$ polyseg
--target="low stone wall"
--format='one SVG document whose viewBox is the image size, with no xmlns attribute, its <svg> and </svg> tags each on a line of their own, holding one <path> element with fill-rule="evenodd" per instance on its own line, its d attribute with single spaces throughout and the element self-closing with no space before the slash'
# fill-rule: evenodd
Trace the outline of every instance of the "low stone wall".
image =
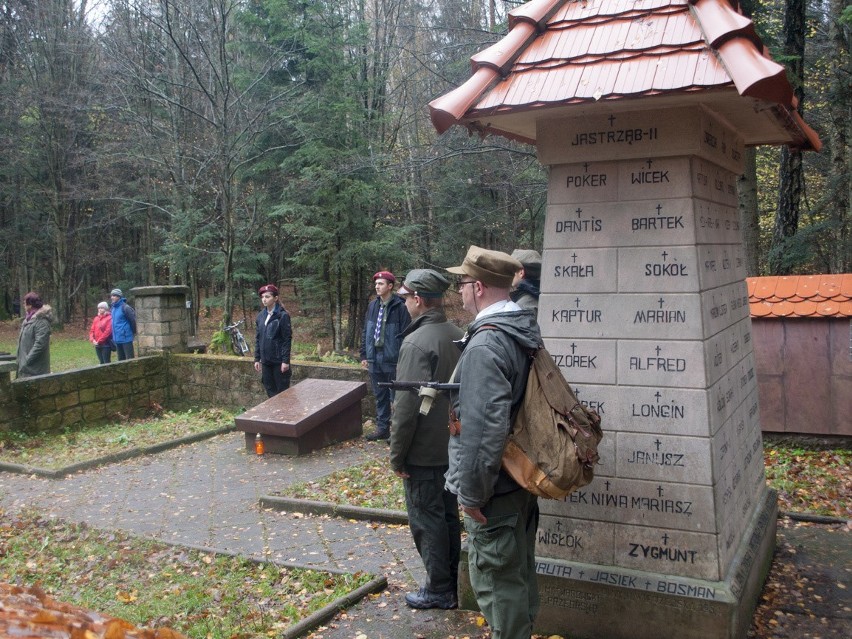
<svg viewBox="0 0 852 639">
<path fill-rule="evenodd" d="M 1 430 L 54 431 L 87 423 L 98 423 L 120 414 L 135 415 L 147 412 L 154 405 L 166 405 L 168 400 L 168 366 L 165 357 L 145 357 L 106 365 L 20 379 L 4 386 L 0 393 L 0 416 L 6 414 L 11 419 L 0 422 Z"/>
<path fill-rule="evenodd" d="M 170 356 L 170 395 L 172 402 L 193 405 L 204 403 L 222 406 L 249 408 L 267 399 L 258 373 L 254 370 L 254 361 L 250 358 L 237 358 L 229 356 L 175 354 Z M 369 388 L 369 375 L 357 366 L 336 366 L 295 362 L 292 367 L 294 384 L 303 379 L 311 378 L 367 382 Z M 369 399 L 363 403 L 364 414 L 375 415 L 375 402 Z"/>
<path fill-rule="evenodd" d="M 159 406 L 174 408 L 211 405 L 233 408 L 249 408 L 267 399 L 252 359 L 226 356 L 179 354 L 165 354 L 111 363 L 106 365 L 26 378 L 10 382 L 10 373 L 15 367 L 14 363 L 0 363 L 4 367 L 0 372 L 0 433 L 16 430 L 33 431 L 55 431 L 84 424 L 95 424 L 113 419 L 119 415 L 142 415 Z M 293 368 L 293 383 L 309 378 L 369 382 L 368 374 L 358 367 L 294 363 Z M 375 402 L 370 398 L 362 403 L 364 416 L 375 416 Z"/>
</svg>

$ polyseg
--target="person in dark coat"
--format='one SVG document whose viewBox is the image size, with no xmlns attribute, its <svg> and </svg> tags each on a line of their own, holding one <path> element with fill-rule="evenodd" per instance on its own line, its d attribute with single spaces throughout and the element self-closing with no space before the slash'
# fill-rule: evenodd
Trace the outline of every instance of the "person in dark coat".
<svg viewBox="0 0 852 639">
<path fill-rule="evenodd" d="M 17 352 L 17 378 L 23 378 L 38 375 L 50 373 L 50 355 L 49 346 L 53 316 L 51 306 L 44 304 L 38 293 L 28 292 L 24 298 L 24 305 L 25 313 L 19 336 Z"/>
<path fill-rule="evenodd" d="M 511 257 L 519 261 L 523 267 L 514 275 L 511 295 L 511 299 L 523 309 L 530 309 L 537 312 L 540 293 L 540 283 L 542 260 L 541 256 L 537 251 L 528 249 L 518 249 L 512 252 Z"/>
<path fill-rule="evenodd" d="M 393 292 L 395 277 L 390 271 L 379 271 L 372 276 L 377 297 L 369 304 L 365 318 L 360 355 L 362 369 L 368 369 L 376 402 L 376 431 L 366 436 L 367 441 L 388 440 L 390 436 L 391 407 L 395 394 L 388 388 L 379 388 L 378 383 L 394 381 L 396 374 L 396 369 L 403 332 L 412 320 L 402 299 Z"/>
<path fill-rule="evenodd" d="M 290 316 L 279 302 L 279 290 L 274 284 L 267 284 L 258 289 L 263 307 L 256 319 L 255 370 L 261 373 L 262 383 L 269 398 L 289 388 L 291 379 L 290 361 L 292 340 L 292 332 Z"/>
</svg>

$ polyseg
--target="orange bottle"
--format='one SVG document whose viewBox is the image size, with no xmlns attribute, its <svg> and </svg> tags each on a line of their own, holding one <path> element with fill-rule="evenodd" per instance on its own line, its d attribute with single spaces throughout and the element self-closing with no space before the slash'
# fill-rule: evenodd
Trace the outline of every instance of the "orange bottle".
<svg viewBox="0 0 852 639">
<path fill-rule="evenodd" d="M 255 439 L 255 451 L 257 455 L 263 455 L 265 451 L 264 442 L 263 442 L 261 434 L 257 432 Z"/>
</svg>

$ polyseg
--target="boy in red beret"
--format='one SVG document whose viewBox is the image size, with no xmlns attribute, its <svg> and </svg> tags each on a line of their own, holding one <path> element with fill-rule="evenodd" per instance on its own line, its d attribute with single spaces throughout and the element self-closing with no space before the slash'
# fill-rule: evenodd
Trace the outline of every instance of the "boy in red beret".
<svg viewBox="0 0 852 639">
<path fill-rule="evenodd" d="M 379 271 L 372 276 L 377 297 L 369 304 L 366 315 L 360 355 L 361 366 L 369 371 L 374 394 L 376 398 L 376 431 L 365 438 L 371 441 L 390 439 L 391 406 L 393 399 L 393 392 L 387 388 L 379 388 L 378 383 L 394 381 L 396 374 L 396 368 L 403 332 L 411 320 L 403 300 L 393 292 L 395 277 L 390 271 Z"/>
<path fill-rule="evenodd" d="M 256 321 L 255 370 L 262 373 L 262 383 L 269 398 L 289 388 L 291 378 L 290 359 L 292 336 L 290 316 L 279 302 L 279 290 L 274 284 L 266 284 L 258 290 L 263 308 L 258 315 Z"/>
</svg>

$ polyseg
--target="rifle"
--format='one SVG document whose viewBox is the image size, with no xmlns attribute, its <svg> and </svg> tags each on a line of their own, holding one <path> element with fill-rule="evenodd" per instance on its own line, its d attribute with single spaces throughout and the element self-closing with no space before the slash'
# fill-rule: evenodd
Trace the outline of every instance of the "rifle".
<svg viewBox="0 0 852 639">
<path fill-rule="evenodd" d="M 395 380 L 391 382 L 379 382 L 377 385 L 381 388 L 389 388 L 392 390 L 407 390 L 417 393 L 421 398 L 420 414 L 427 415 L 431 409 L 432 403 L 438 392 L 442 391 L 459 390 L 459 383 L 444 383 L 425 381 L 403 381 Z"/>
<path fill-rule="evenodd" d="M 395 380 L 390 382 L 379 382 L 377 385 L 381 388 L 389 388 L 392 390 L 409 390 L 416 393 L 421 388 L 433 389 L 437 391 L 442 391 L 459 390 L 460 383 L 443 383 L 427 381 L 403 381 Z"/>
</svg>

